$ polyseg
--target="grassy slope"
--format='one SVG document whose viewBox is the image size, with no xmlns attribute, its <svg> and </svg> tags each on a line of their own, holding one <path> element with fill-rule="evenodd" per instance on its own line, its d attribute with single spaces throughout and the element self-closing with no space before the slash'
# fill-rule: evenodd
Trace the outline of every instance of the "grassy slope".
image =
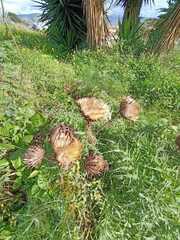
<svg viewBox="0 0 180 240">
<path fill-rule="evenodd" d="M 178 239 L 179 235 L 178 227 L 179 221 L 178 205 L 179 201 L 179 183 L 178 178 L 179 154 L 175 147 L 174 140 L 179 128 L 180 86 L 179 77 L 180 55 L 175 52 L 167 57 L 160 59 L 149 56 L 143 56 L 137 60 L 130 56 L 120 56 L 117 49 L 77 52 L 67 57 L 62 47 L 57 46 L 38 33 L 26 32 L 19 30 L 13 30 L 13 40 L 11 34 L 7 39 L 1 26 L 0 33 L 0 60 L 4 67 L 3 79 L 7 82 L 0 91 L 0 98 L 2 103 L 1 120 L 1 133 L 5 130 L 3 144 L 11 144 L 15 147 L 13 154 L 4 157 L 4 161 L 11 160 L 16 170 L 15 188 L 20 188 L 29 195 L 24 206 L 16 207 L 18 200 L 14 204 L 8 203 L 4 215 L 8 215 L 0 223 L 0 239 L 38 239 L 59 239 L 82 239 L 82 230 L 77 222 L 86 219 L 85 211 L 90 211 L 90 217 L 93 226 L 92 239 L 105 240 L 173 240 Z M 108 125 L 101 123 L 94 124 L 94 128 L 97 134 L 98 142 L 94 150 L 102 154 L 108 160 L 111 165 L 110 171 L 100 179 L 90 182 L 85 179 L 82 169 L 77 168 L 66 174 L 59 170 L 57 166 L 48 162 L 49 155 L 34 177 L 29 178 L 31 171 L 24 168 L 22 161 L 18 161 L 34 133 L 44 126 L 49 128 L 58 122 L 65 122 L 75 128 L 79 137 L 84 144 L 84 160 L 90 147 L 86 141 L 84 122 L 73 99 L 64 90 L 64 84 L 69 84 L 73 93 L 77 96 L 91 95 L 102 98 L 111 106 L 114 120 Z M 116 113 L 122 96 L 128 94 L 134 96 L 141 104 L 143 109 L 140 120 L 134 124 L 119 118 Z M 63 185 L 58 180 L 62 175 L 68 179 Z M 45 149 L 50 152 L 48 142 Z M 7 166 L 4 171 L 8 171 L 11 167 Z M 76 190 L 72 190 L 75 184 Z"/>
</svg>

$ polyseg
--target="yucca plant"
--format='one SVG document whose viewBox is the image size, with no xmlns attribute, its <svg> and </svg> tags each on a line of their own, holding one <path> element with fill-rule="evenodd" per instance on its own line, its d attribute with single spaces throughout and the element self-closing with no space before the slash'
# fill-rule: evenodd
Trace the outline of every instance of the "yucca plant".
<svg viewBox="0 0 180 240">
<path fill-rule="evenodd" d="M 42 11 L 41 20 L 47 27 L 47 31 L 49 35 L 57 40 L 57 41 L 65 43 L 69 48 L 73 48 L 83 41 L 85 39 L 86 33 L 86 28 L 85 19 L 83 11 L 83 0 L 41 0 L 37 1 L 34 1 L 39 5 L 37 5 L 41 10 Z"/>
<path fill-rule="evenodd" d="M 138 0 L 134 1 L 128 0 L 116 0 L 116 5 L 119 5 L 124 8 L 124 13 L 122 22 L 123 23 L 119 22 L 119 34 L 120 46 L 120 50 L 124 52 L 128 52 L 129 51 L 133 53 L 133 55 L 138 56 L 144 51 L 145 47 L 144 40 L 142 37 L 142 28 L 143 24 L 141 23 L 140 22 L 140 12 L 143 4 L 153 4 L 155 0 Z"/>
<path fill-rule="evenodd" d="M 180 37 L 180 1 L 178 0 L 176 1 L 170 2 L 170 5 L 168 9 L 162 9 L 163 14 L 161 15 L 159 20 L 156 25 L 154 31 L 152 31 L 149 37 L 148 46 L 153 52 L 158 53 L 162 52 L 163 51 L 167 51 L 174 47 L 175 43 Z"/>
<path fill-rule="evenodd" d="M 143 23 L 139 23 L 135 25 L 134 25 L 132 29 L 130 29 L 130 21 L 127 20 L 123 25 L 120 21 L 119 24 L 119 43 L 120 51 L 123 53 L 131 53 L 135 56 L 140 56 L 143 52 L 145 48 L 144 40 L 142 36 L 143 25 L 144 25 Z"/>
</svg>

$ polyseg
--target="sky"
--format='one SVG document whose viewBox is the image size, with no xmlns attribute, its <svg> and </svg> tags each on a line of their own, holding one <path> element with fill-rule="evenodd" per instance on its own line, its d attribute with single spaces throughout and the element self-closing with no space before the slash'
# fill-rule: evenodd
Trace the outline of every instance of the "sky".
<svg viewBox="0 0 180 240">
<path fill-rule="evenodd" d="M 4 3 L 6 11 L 13 12 L 19 14 L 25 14 L 38 12 L 39 10 L 35 7 L 33 6 L 35 5 L 32 0 L 4 0 Z M 158 14 L 158 9 L 161 8 L 167 7 L 167 0 L 155 0 L 155 6 L 145 6 L 142 8 L 141 15 L 143 17 L 156 17 Z M 119 11 L 123 11 L 118 8 L 113 8 L 110 10 L 110 14 L 117 15 L 119 15 Z"/>
</svg>

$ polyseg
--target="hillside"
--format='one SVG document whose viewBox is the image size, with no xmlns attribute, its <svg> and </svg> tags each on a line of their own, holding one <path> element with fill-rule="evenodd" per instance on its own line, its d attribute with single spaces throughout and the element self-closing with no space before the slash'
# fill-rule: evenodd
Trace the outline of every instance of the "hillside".
<svg viewBox="0 0 180 240">
<path fill-rule="evenodd" d="M 28 21 L 26 22 L 37 23 L 39 20 L 40 16 L 41 15 L 37 13 L 33 13 L 31 14 L 19 14 L 18 17 L 23 20 Z"/>
<path fill-rule="evenodd" d="M 86 239 L 99 240 L 177 240 L 179 236 L 179 156 L 180 152 L 176 149 L 175 142 L 176 135 L 180 129 L 179 115 L 180 89 L 179 75 L 180 55 L 176 50 L 166 56 L 158 57 L 144 55 L 135 59 L 131 54 L 123 55 L 115 45 L 112 49 L 105 49 L 94 51 L 84 50 L 67 53 L 63 45 L 57 45 L 41 33 L 12 28 L 8 37 L 5 33 L 5 29 L 0 25 L 0 99 L 1 103 L 0 114 L 0 217 L 0 239 L 7 240 L 82 240 Z M 52 149 L 49 143 L 49 130 L 58 123 L 63 123 L 73 127 L 76 135 L 83 145 L 83 153 L 80 161 L 69 171 L 63 171 L 54 160 Z M 75 101 L 76 97 L 94 96 L 101 99 L 110 106 L 112 114 L 112 120 L 107 123 L 99 121 L 93 123 L 93 130 L 97 138 L 97 145 L 89 144 L 86 133 L 85 121 Z M 28 169 L 24 163 L 23 157 L 34 136 L 39 131 L 47 136 L 44 145 L 46 152 L 42 165 L 36 169 Z M 85 176 L 84 163 L 90 149 L 101 155 L 109 162 L 110 168 L 108 172 L 97 178 L 89 179 Z M 138 122 L 131 122 L 119 116 L 119 107 L 122 96 L 132 95 L 141 105 L 142 110 Z"/>
</svg>

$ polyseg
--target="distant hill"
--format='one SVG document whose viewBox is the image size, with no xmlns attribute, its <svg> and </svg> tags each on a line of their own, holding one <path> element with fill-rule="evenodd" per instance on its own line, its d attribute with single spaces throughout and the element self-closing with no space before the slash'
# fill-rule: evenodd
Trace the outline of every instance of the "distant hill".
<svg viewBox="0 0 180 240">
<path fill-rule="evenodd" d="M 5 21 L 9 24 L 13 24 L 20 25 L 24 27 L 29 27 L 29 26 L 28 22 L 27 22 L 22 19 L 17 15 L 15 13 L 9 12 L 8 12 L 5 17 Z M 0 17 L 0 23 L 3 23 L 3 20 L 1 16 Z"/>
<path fill-rule="evenodd" d="M 21 14 L 17 15 L 20 19 L 27 22 L 32 24 L 37 23 L 38 23 L 40 18 L 40 14 L 38 13 L 33 13 L 31 14 Z"/>
<path fill-rule="evenodd" d="M 17 24 L 21 24 L 27 27 L 35 29 L 44 29 L 43 24 L 44 23 L 40 22 L 40 13 L 23 14 L 19 14 L 17 15 L 14 13 L 8 13 L 7 16 L 8 22 Z M 113 12 L 112 13 L 108 15 L 109 22 L 110 22 L 113 27 L 115 27 L 117 26 L 119 21 L 122 21 L 123 16 L 123 12 L 121 11 L 120 10 L 120 15 L 116 15 L 118 14 Z M 141 21 L 143 22 L 148 18 L 141 18 Z M 0 22 L 2 22 L 2 19 L 0 19 Z"/>
<path fill-rule="evenodd" d="M 30 14 L 21 14 L 17 15 L 21 20 L 26 22 L 27 23 L 34 29 L 40 30 L 44 28 L 43 25 L 43 24 L 40 20 L 40 14 L 38 13 L 34 13 Z"/>
<path fill-rule="evenodd" d="M 36 13 L 28 14 L 17 14 L 11 12 L 7 12 L 9 13 L 6 13 L 6 21 L 8 24 L 12 24 L 19 25 L 22 27 L 28 28 L 36 30 L 40 30 L 43 29 L 43 25 L 40 21 L 40 14 Z M 0 17 L 0 23 L 3 23 L 3 20 L 1 16 Z"/>
</svg>

